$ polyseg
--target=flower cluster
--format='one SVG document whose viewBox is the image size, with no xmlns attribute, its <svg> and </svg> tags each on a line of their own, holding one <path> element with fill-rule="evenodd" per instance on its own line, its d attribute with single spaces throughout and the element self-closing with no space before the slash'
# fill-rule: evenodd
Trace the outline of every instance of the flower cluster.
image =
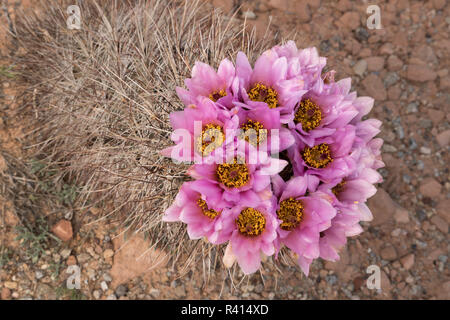
<svg viewBox="0 0 450 320">
<path fill-rule="evenodd" d="M 298 49 L 292 40 L 283 45 L 275 47 L 263 53 L 252 67 L 244 53 L 238 52 L 235 66 L 227 58 L 221 62 L 217 71 L 208 65 L 197 62 L 192 70 L 192 78 L 184 80 L 187 89 L 177 88 L 177 92 L 186 107 L 183 111 L 172 112 L 170 119 L 174 131 L 171 138 L 175 145 L 162 151 L 176 161 L 194 161 L 187 174 L 194 179 L 183 184 L 173 204 L 165 212 L 163 221 L 181 221 L 187 225 L 187 231 L 191 239 L 203 238 L 213 244 L 229 243 L 223 259 L 226 265 L 236 261 L 246 275 L 259 270 L 262 255 L 276 257 L 283 247 L 290 249 L 304 273 L 308 274 L 311 262 L 318 258 L 334 261 L 339 260 L 339 251 L 346 243 L 346 238 L 363 232 L 359 221 L 371 221 L 372 214 L 364 202 L 376 192 L 374 185 L 383 179 L 376 170 L 384 165 L 380 155 L 381 139 L 375 137 L 379 132 L 381 122 L 375 119 L 362 120 L 373 107 L 373 98 L 357 96 L 355 92 L 350 92 L 351 79 L 334 80 L 334 71 L 322 74 L 327 59 L 319 56 L 316 48 Z"/>
</svg>

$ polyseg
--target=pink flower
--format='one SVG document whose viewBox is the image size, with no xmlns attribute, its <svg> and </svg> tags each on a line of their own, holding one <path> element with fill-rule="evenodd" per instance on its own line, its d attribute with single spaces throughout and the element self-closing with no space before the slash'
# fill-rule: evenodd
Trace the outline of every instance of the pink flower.
<svg viewBox="0 0 450 320">
<path fill-rule="evenodd" d="M 286 183 L 278 175 L 272 178 L 274 193 L 278 197 L 277 210 L 277 215 L 281 222 L 277 231 L 279 236 L 277 243 L 278 250 L 282 243 L 298 255 L 298 262 L 304 273 L 308 276 L 309 268 L 309 263 L 320 256 L 319 241 L 321 232 L 329 228 L 332 220 L 336 216 L 336 211 L 331 204 L 327 195 L 320 192 L 314 192 L 306 195 L 307 186 L 307 182 L 305 178 L 301 176 L 293 178 Z"/>
<path fill-rule="evenodd" d="M 185 222 L 190 239 L 205 238 L 213 244 L 228 243 L 223 262 L 228 269 L 236 260 L 245 274 L 251 274 L 260 268 L 262 255 L 270 256 L 280 251 L 283 245 L 291 250 L 303 272 L 308 275 L 311 262 L 319 257 L 332 261 L 339 260 L 339 252 L 350 237 L 363 232 L 360 221 L 370 221 L 373 217 L 365 201 L 376 193 L 375 185 L 383 180 L 376 170 L 384 166 L 381 156 L 382 140 L 374 137 L 380 132 L 381 122 L 375 119 L 363 119 L 372 109 L 374 100 L 369 97 L 357 97 L 356 92 L 351 92 L 351 78 L 334 81 L 335 70 L 322 75 L 327 60 L 319 55 L 316 48 L 298 49 L 292 40 L 266 51 L 256 60 L 253 69 L 244 53 L 239 52 L 236 59 L 236 69 L 227 58 L 221 62 L 217 72 L 205 63 L 196 62 L 190 79 L 185 80 L 187 89 L 177 88 L 177 93 L 187 106 L 183 111 L 173 112 L 170 119 L 174 131 L 171 138 L 176 145 L 163 150 L 163 154 L 179 161 L 196 161 L 187 173 L 195 180 L 182 185 L 173 205 L 166 210 L 163 220 Z M 277 159 L 278 153 L 284 160 Z"/>
<path fill-rule="evenodd" d="M 268 196 L 267 191 L 270 186 L 270 176 L 279 172 L 287 165 L 286 161 L 269 157 L 265 153 L 261 152 L 256 154 L 258 162 L 255 164 L 250 163 L 250 157 L 246 154 L 239 151 L 233 150 L 224 163 L 200 164 L 196 164 L 189 168 L 188 173 L 192 178 L 199 180 L 199 185 L 204 194 L 212 193 L 223 201 L 231 204 L 254 203 L 268 198 L 271 194 L 270 189 Z"/>
<path fill-rule="evenodd" d="M 251 109 L 259 107 L 264 107 L 274 109 L 276 108 L 280 113 L 280 119 L 281 123 L 286 123 L 293 119 L 293 109 L 295 105 L 306 91 L 303 88 L 303 80 L 297 78 L 288 80 L 287 77 L 287 70 L 288 66 L 286 57 L 279 57 L 273 50 L 268 50 L 259 57 L 255 63 L 254 69 L 252 69 L 247 57 L 242 51 L 238 53 L 236 61 L 236 74 L 239 80 L 240 93 L 243 103 L 235 101 L 235 105 Z"/>
<path fill-rule="evenodd" d="M 270 202 L 267 201 L 258 205 L 250 206 L 246 206 L 239 204 L 231 208 L 224 211 L 225 220 L 227 220 L 226 224 L 231 232 L 230 242 L 233 254 L 235 257 L 244 274 L 250 274 L 255 272 L 260 268 L 261 262 L 261 254 L 268 256 L 272 256 L 275 252 L 274 242 L 277 236 L 277 228 L 279 223 L 274 214 Z"/>
<path fill-rule="evenodd" d="M 216 104 L 208 98 L 201 97 L 196 100 L 196 103 L 188 106 L 182 111 L 175 111 L 170 114 L 170 120 L 174 131 L 171 138 L 176 145 L 163 150 L 162 154 L 182 162 L 194 161 L 195 157 L 202 157 L 206 161 L 215 154 L 215 151 L 234 141 L 234 133 L 238 126 L 239 118 L 230 111 L 218 108 Z M 227 135 L 227 131 L 232 133 Z M 214 136 L 214 140 L 210 139 Z"/>
<path fill-rule="evenodd" d="M 181 187 L 172 206 L 167 209 L 163 217 L 163 221 L 170 222 L 180 221 L 187 224 L 187 231 L 190 239 L 199 239 L 205 236 L 211 243 L 220 244 L 228 241 L 230 234 L 224 231 L 225 227 L 224 222 L 223 211 L 225 207 L 220 198 L 215 193 L 202 194 L 202 190 L 197 180 L 189 182 L 185 182 Z"/>
<path fill-rule="evenodd" d="M 288 155 L 293 165 L 294 175 L 302 175 L 306 174 L 316 176 L 325 183 L 331 182 L 343 177 L 351 172 L 355 166 L 355 160 L 350 155 L 355 137 L 355 127 L 351 125 L 347 125 L 344 127 L 337 129 L 333 135 L 317 139 L 314 146 L 310 147 L 301 140 L 297 138 L 297 143 L 288 149 Z"/>
<path fill-rule="evenodd" d="M 337 129 L 345 126 L 358 114 L 358 110 L 353 106 L 351 100 L 346 99 L 348 92 L 347 79 L 327 85 L 323 84 L 323 79 L 318 79 L 314 87 L 309 90 L 296 105 L 294 112 L 294 119 L 289 124 L 289 128 L 291 128 L 294 135 L 310 147 L 314 146 L 316 139 L 332 135 Z"/>
<path fill-rule="evenodd" d="M 208 98 L 219 105 L 228 108 L 232 108 L 233 106 L 234 95 L 238 89 L 237 82 L 233 85 L 235 81 L 235 69 L 232 63 L 228 59 L 224 59 L 220 64 L 217 73 L 213 68 L 206 64 L 201 62 L 196 62 L 192 70 L 192 78 L 185 80 L 185 84 L 188 90 L 178 87 L 176 89 L 178 95 L 185 105 L 195 104 L 198 97 L 204 97 Z"/>
<path fill-rule="evenodd" d="M 277 153 L 286 149 L 293 145 L 295 142 L 294 137 L 291 133 L 290 130 L 281 125 L 279 109 L 269 109 L 265 107 L 257 107 L 251 110 L 245 110 L 244 108 L 240 108 L 238 112 L 239 122 L 239 127 L 242 131 L 243 134 L 246 134 L 245 139 L 260 151 L 264 151 L 272 153 Z M 249 134 L 250 131 L 253 134 Z"/>
<path fill-rule="evenodd" d="M 287 43 L 281 46 L 275 46 L 273 49 L 279 57 L 286 57 L 288 64 L 287 77 L 288 79 L 297 78 L 301 78 L 305 83 L 305 88 L 310 89 L 321 77 L 322 71 L 326 64 L 326 57 L 320 57 L 316 48 L 314 47 L 298 50 L 294 41 L 288 41 Z"/>
<path fill-rule="evenodd" d="M 319 243 L 320 257 L 329 261 L 335 261 L 339 260 L 339 251 L 344 247 L 347 242 L 347 237 L 354 236 L 361 233 L 363 230 L 359 224 L 359 215 L 355 209 L 351 207 L 343 207 L 338 209 L 335 218 L 333 218 L 331 227 L 322 232 L 320 238 Z"/>
</svg>

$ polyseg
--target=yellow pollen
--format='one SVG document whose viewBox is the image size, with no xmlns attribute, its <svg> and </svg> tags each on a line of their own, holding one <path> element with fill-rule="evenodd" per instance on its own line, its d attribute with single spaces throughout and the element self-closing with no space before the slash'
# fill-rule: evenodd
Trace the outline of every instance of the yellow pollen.
<svg viewBox="0 0 450 320">
<path fill-rule="evenodd" d="M 248 95 L 251 101 L 266 102 L 269 107 L 270 108 L 274 108 L 278 107 L 278 93 L 272 88 L 260 83 L 257 83 L 249 90 Z"/>
<path fill-rule="evenodd" d="M 226 91 L 222 89 L 223 90 L 215 91 L 209 95 L 210 100 L 216 102 L 221 98 L 226 96 L 227 94 L 227 92 Z"/>
<path fill-rule="evenodd" d="M 225 140 L 225 135 L 222 128 L 218 125 L 211 124 L 207 124 L 202 131 L 202 134 L 196 138 L 196 144 L 195 142 L 196 150 L 205 156 L 209 154 L 216 149 L 222 145 Z"/>
<path fill-rule="evenodd" d="M 318 105 L 313 102 L 309 99 L 305 99 L 300 102 L 296 113 L 294 119 L 294 123 L 302 123 L 302 129 L 307 132 L 318 127 L 320 124 L 322 117 L 321 110 Z"/>
<path fill-rule="evenodd" d="M 266 220 L 263 214 L 259 211 L 253 208 L 246 208 L 241 212 L 236 220 L 237 227 L 239 232 L 244 235 L 252 237 L 259 236 L 265 229 L 266 224 Z"/>
<path fill-rule="evenodd" d="M 207 202 L 200 198 L 197 201 L 197 203 L 201 210 L 202 210 L 203 214 L 211 219 L 213 219 L 217 217 L 220 213 L 212 209 L 209 209 L 206 203 Z"/>
<path fill-rule="evenodd" d="M 322 143 L 311 148 L 309 147 L 305 147 L 301 154 L 303 159 L 308 166 L 318 169 L 320 168 L 324 168 L 334 160 L 331 155 L 331 151 L 329 145 L 325 143 Z"/>
<path fill-rule="evenodd" d="M 256 146 L 267 139 L 267 131 L 264 127 L 260 122 L 249 119 L 248 121 L 241 126 L 241 128 L 243 131 L 241 135 L 240 136 L 241 139 L 244 139 L 253 145 Z"/>
<path fill-rule="evenodd" d="M 337 197 L 343 190 L 346 183 L 346 182 L 347 181 L 343 180 L 334 187 L 332 189 L 333 194 Z"/>
<path fill-rule="evenodd" d="M 249 182 L 250 178 L 250 174 L 247 165 L 243 163 L 238 163 L 236 157 L 232 163 L 226 163 L 218 165 L 216 171 L 218 181 L 224 185 L 229 188 L 238 188 L 243 186 Z"/>
<path fill-rule="evenodd" d="M 293 198 L 288 199 L 284 200 L 280 203 L 280 209 L 276 211 L 278 217 L 282 222 L 280 228 L 287 231 L 290 231 L 297 227 L 303 219 L 304 215 L 304 208 L 302 202 Z"/>
</svg>

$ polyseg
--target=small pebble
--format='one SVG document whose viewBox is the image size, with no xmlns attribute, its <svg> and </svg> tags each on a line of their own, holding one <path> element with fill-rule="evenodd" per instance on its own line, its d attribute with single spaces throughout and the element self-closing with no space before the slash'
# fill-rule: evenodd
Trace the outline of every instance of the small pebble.
<svg viewBox="0 0 450 320">
<path fill-rule="evenodd" d="M 101 288 L 103 291 L 107 291 L 108 290 L 108 286 L 106 282 L 104 281 L 102 281 L 101 284 Z"/>
</svg>

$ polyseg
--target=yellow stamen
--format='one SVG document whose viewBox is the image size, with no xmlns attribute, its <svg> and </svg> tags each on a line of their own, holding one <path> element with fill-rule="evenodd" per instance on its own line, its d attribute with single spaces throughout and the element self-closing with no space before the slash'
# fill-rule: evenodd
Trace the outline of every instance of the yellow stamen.
<svg viewBox="0 0 450 320">
<path fill-rule="evenodd" d="M 264 127 L 260 122 L 249 119 L 248 121 L 241 126 L 241 128 L 243 131 L 240 137 L 242 139 L 244 139 L 250 143 L 255 146 L 258 146 L 259 144 L 267 139 L 267 131 Z"/>
<path fill-rule="evenodd" d="M 222 89 L 223 90 L 215 91 L 209 95 L 210 100 L 216 102 L 221 98 L 226 96 L 227 94 L 227 92 L 226 91 Z"/>
<path fill-rule="evenodd" d="M 346 183 L 346 182 L 347 181 L 343 180 L 334 187 L 332 189 L 333 194 L 337 197 L 343 190 Z"/>
<path fill-rule="evenodd" d="M 290 231 L 297 227 L 303 219 L 304 215 L 304 208 L 302 202 L 293 198 L 288 199 L 284 200 L 280 203 L 280 209 L 276 211 L 278 217 L 282 222 L 280 228 L 287 231 Z"/>
<path fill-rule="evenodd" d="M 200 207 L 204 215 L 212 219 L 216 218 L 220 213 L 212 209 L 209 209 L 206 202 L 202 199 L 200 197 L 197 201 L 198 206 Z"/>
<path fill-rule="evenodd" d="M 238 188 L 243 186 L 248 183 L 250 179 L 250 175 L 249 170 L 246 164 L 242 163 L 238 163 L 237 159 L 235 158 L 233 163 L 226 163 L 218 165 L 216 171 L 218 181 L 224 185 L 229 188 Z"/>
<path fill-rule="evenodd" d="M 325 143 L 322 143 L 311 148 L 306 146 L 302 153 L 302 157 L 306 164 L 311 167 L 319 169 L 320 168 L 324 168 L 334 160 L 331 155 L 331 151 L 329 145 Z"/>
<path fill-rule="evenodd" d="M 279 104 L 278 99 L 278 93 L 272 88 L 260 83 L 257 83 L 249 90 L 248 95 L 250 99 L 250 100 L 254 101 L 265 102 L 269 107 L 270 108 L 274 108 L 278 107 Z"/>
<path fill-rule="evenodd" d="M 302 129 L 307 132 L 318 127 L 320 124 L 322 118 L 322 114 L 321 110 L 318 105 L 313 102 L 309 99 L 305 99 L 300 102 L 296 113 L 294 119 L 294 123 L 302 123 Z"/>
<path fill-rule="evenodd" d="M 196 138 L 196 150 L 205 156 L 209 154 L 223 144 L 225 140 L 225 135 L 221 126 L 213 124 L 207 124 L 202 131 L 202 134 Z"/>
<path fill-rule="evenodd" d="M 266 224 L 266 220 L 263 214 L 259 211 L 253 208 L 246 208 L 241 212 L 236 220 L 236 222 L 239 232 L 244 235 L 252 237 L 259 236 L 265 229 Z"/>
</svg>

